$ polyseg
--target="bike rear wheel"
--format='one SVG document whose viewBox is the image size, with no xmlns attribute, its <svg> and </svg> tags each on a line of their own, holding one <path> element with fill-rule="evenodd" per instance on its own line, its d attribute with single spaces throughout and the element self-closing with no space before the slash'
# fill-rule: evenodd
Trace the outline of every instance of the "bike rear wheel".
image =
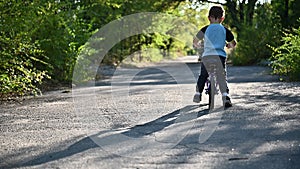
<svg viewBox="0 0 300 169">
<path fill-rule="evenodd" d="M 215 80 L 212 76 L 210 79 L 209 95 L 209 110 L 213 110 L 214 109 L 215 97 Z"/>
</svg>

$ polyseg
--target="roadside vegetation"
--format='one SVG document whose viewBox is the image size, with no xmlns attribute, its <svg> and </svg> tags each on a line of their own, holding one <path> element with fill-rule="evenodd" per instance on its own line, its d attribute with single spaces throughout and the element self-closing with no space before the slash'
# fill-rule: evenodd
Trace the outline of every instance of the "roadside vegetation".
<svg viewBox="0 0 300 169">
<path fill-rule="evenodd" d="M 123 16 L 140 12 L 160 12 L 177 16 L 200 27 L 207 24 L 207 10 L 211 2 L 207 0 L 154 0 L 150 1 L 130 0 L 93 0 L 89 1 L 81 0 L 66 1 L 58 0 L 43 1 L 33 0 L 27 0 L 21 1 L 0 1 L 0 86 L 0 98 L 6 98 L 11 96 L 36 95 L 50 86 L 71 85 L 74 66 L 79 55 L 88 39 L 101 27 Z M 235 32 L 239 44 L 230 57 L 234 65 L 248 65 L 265 63 L 273 68 L 275 74 L 280 74 L 283 80 L 296 81 L 300 80 L 299 58 L 300 52 L 299 46 L 300 24 L 298 20 L 300 16 L 300 1 L 292 0 L 280 0 L 261 4 L 258 0 L 248 1 L 227 0 L 223 5 L 227 12 L 224 24 L 229 27 Z M 155 33 L 153 34 L 144 34 L 133 36 L 123 40 L 112 48 L 104 59 L 102 64 L 111 65 L 117 65 L 121 63 L 124 57 L 148 48 L 160 49 L 147 56 L 141 54 L 133 55 L 132 61 L 139 62 L 156 62 L 162 59 L 169 59 L 196 53 L 179 41 L 166 35 Z"/>
</svg>

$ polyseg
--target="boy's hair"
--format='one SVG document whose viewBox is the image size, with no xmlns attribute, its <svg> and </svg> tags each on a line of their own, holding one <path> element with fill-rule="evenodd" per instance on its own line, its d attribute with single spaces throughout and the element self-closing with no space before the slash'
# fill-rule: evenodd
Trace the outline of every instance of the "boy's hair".
<svg viewBox="0 0 300 169">
<path fill-rule="evenodd" d="M 225 12 L 222 6 L 212 6 L 209 11 L 209 17 L 214 17 L 215 19 L 219 19 L 225 16 Z"/>
</svg>

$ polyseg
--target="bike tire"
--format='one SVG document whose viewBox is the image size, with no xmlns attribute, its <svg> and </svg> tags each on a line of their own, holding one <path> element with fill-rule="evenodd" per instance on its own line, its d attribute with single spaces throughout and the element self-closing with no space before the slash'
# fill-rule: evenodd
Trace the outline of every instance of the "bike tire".
<svg viewBox="0 0 300 169">
<path fill-rule="evenodd" d="M 209 95 L 209 110 L 213 111 L 212 110 L 214 109 L 215 97 L 215 80 L 212 76 L 210 79 Z"/>
</svg>

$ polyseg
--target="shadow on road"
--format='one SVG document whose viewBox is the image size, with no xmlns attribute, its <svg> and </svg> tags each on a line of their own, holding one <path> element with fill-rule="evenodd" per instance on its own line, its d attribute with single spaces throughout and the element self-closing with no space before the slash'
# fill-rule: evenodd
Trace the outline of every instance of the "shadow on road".
<svg viewBox="0 0 300 169">
<path fill-rule="evenodd" d="M 195 133 L 188 136 L 177 146 L 189 147 L 175 155 L 183 158 L 177 163 L 182 164 L 192 164 L 199 161 L 212 163 L 210 168 L 228 169 L 235 168 L 244 168 L 249 169 L 256 168 L 260 169 L 265 168 L 271 168 L 278 169 L 285 168 L 298 169 L 300 166 L 300 144 L 299 140 L 300 136 L 300 131 L 299 124 L 300 114 L 292 111 L 300 109 L 300 96 L 293 94 L 283 94 L 279 92 L 274 92 L 266 91 L 267 94 L 263 93 L 259 95 L 251 95 L 255 98 L 256 102 L 252 103 L 252 108 L 236 105 L 225 112 L 223 116 L 223 120 L 218 127 L 220 127 L 206 143 L 200 144 L 194 141 L 199 137 L 199 133 Z M 278 103 L 277 107 L 270 108 L 269 102 Z M 299 84 L 284 84 L 291 88 L 300 85 Z M 171 156 L 163 162 L 173 161 L 174 156 Z M 191 161 L 192 157 L 203 157 L 196 160 L 198 161 Z M 273 84 L 272 87 L 281 86 L 278 84 Z M 263 105 L 257 108 L 261 104 Z"/>
<path fill-rule="evenodd" d="M 131 138 L 140 138 L 154 133 L 160 131 L 169 126 L 176 123 L 176 117 L 178 117 L 180 113 L 186 113 L 184 111 L 195 113 L 189 117 L 195 117 L 197 118 L 208 114 L 209 110 L 203 108 L 199 111 L 197 109 L 199 109 L 199 105 L 189 105 L 170 113 L 163 116 L 147 123 L 142 124 L 134 126 L 123 132 L 121 134 Z M 81 139 L 65 149 L 61 150 L 62 151 L 50 152 L 39 155 L 35 158 L 28 161 L 22 164 L 17 164 L 13 166 L 7 166 L 5 167 L 28 166 L 33 166 L 43 164 L 54 161 L 66 158 L 88 150 L 98 148 L 102 148 L 90 138 L 96 137 L 107 134 L 110 130 L 108 131 L 101 131 L 98 133 Z M 186 118 L 185 123 L 195 118 Z M 56 147 L 66 145 L 66 143 L 62 143 Z M 118 154 L 112 154 L 109 156 L 118 156 Z M 200 105 L 200 109 L 203 106 L 207 105 Z M 111 144 L 114 144 L 114 141 L 112 140 Z M 76 140 L 70 141 L 67 142 L 73 142 Z M 109 137 L 114 137 L 110 135 Z M 193 110 L 197 110 L 198 111 L 193 111 Z M 185 121 L 180 121 L 183 122 Z"/>
<path fill-rule="evenodd" d="M 282 117 L 273 119 L 259 121 L 262 114 L 240 107 L 236 107 L 239 111 L 234 110 L 235 114 L 227 114 L 226 121 L 222 123 L 223 128 L 216 131 L 216 132 L 209 142 L 202 144 L 195 142 L 199 137 L 199 133 L 189 135 L 178 144 L 179 148 L 182 144 L 185 148 L 175 154 L 166 158 L 163 163 L 167 163 L 173 160 L 174 156 L 183 157 L 177 162 L 178 164 L 189 163 L 192 156 L 197 157 L 203 153 L 210 154 L 215 154 L 213 158 L 220 156 L 219 158 L 223 160 L 222 163 L 214 163 L 214 165 L 221 169 L 225 169 L 234 167 L 241 168 L 268 168 L 277 160 L 281 161 L 279 166 L 277 162 L 275 168 L 285 168 L 287 167 L 296 168 L 300 166 L 299 159 L 300 155 L 300 151 L 299 147 L 282 147 L 282 145 L 289 145 L 288 143 L 298 142 L 300 129 L 288 130 L 281 134 L 277 134 L 278 129 L 270 124 L 276 124 L 289 119 L 282 119 Z M 90 137 L 105 135 L 108 131 L 103 131 L 91 136 L 83 138 L 70 146 L 60 151 L 42 154 L 35 158 L 27 162 L 20 165 L 21 166 L 34 166 L 62 159 L 93 149 L 97 151 L 102 148 L 93 141 Z M 174 118 L 178 116 L 180 110 L 177 110 L 145 124 L 137 125 L 122 133 L 127 136 L 133 138 L 138 138 L 146 136 L 161 130 L 175 123 Z M 98 160 L 113 159 L 120 159 L 122 156 L 108 152 L 105 155 L 97 156 Z M 197 112 L 197 118 L 208 115 L 208 110 L 206 109 Z M 182 108 L 188 110 L 197 109 L 199 106 L 192 105 Z M 250 127 L 254 121 L 257 121 L 259 127 Z M 248 161 L 244 162 L 232 164 L 232 161 Z M 227 162 L 222 159 L 227 153 Z M 241 116 L 238 119 L 232 116 Z M 128 151 L 134 151 L 129 149 Z M 263 124 L 268 123 L 268 125 Z"/>
</svg>

